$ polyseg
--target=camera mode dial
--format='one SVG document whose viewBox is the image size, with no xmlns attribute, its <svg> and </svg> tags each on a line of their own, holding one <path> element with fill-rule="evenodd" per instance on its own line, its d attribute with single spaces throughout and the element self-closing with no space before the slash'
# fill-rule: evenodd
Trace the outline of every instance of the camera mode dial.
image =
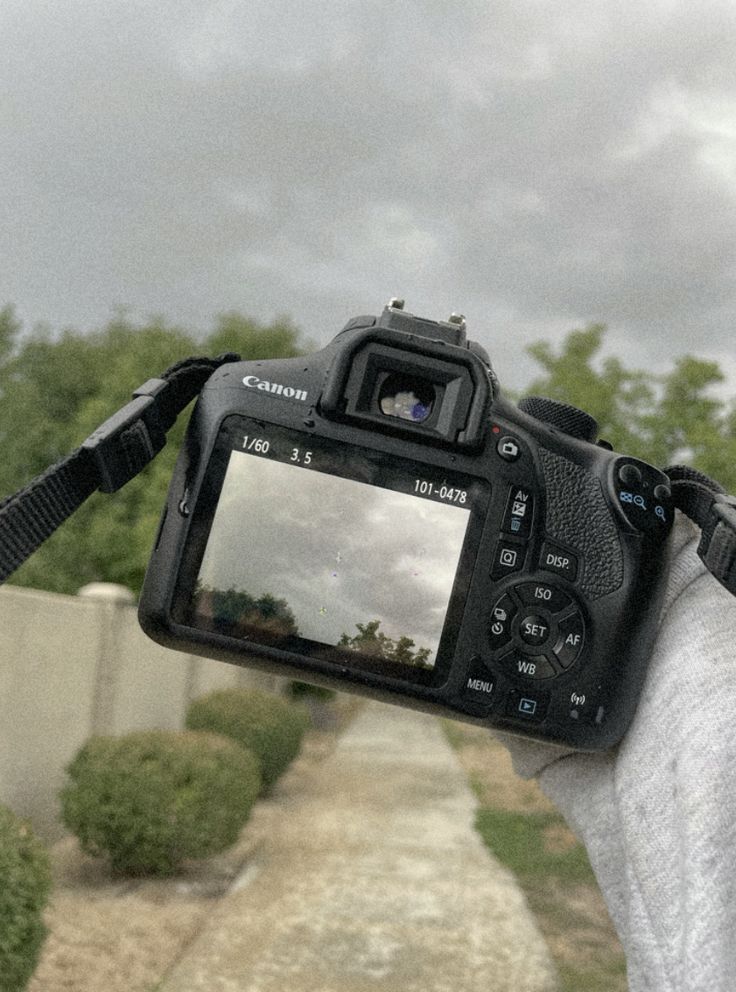
<svg viewBox="0 0 736 992">
<path fill-rule="evenodd" d="M 518 406 L 521 411 L 544 423 L 554 427 L 568 435 L 591 443 L 595 442 L 598 432 L 598 425 L 595 419 L 580 409 L 554 400 L 542 397 L 526 397 L 519 402 Z"/>
</svg>

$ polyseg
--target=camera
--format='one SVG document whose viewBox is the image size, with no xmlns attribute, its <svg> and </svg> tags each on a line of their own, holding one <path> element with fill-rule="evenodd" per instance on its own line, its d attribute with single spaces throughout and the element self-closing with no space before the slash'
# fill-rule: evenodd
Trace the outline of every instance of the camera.
<svg viewBox="0 0 736 992">
<path fill-rule="evenodd" d="M 394 298 L 378 317 L 356 317 L 322 350 L 303 358 L 224 363 L 207 381 L 196 404 L 171 484 L 138 608 L 141 626 L 152 639 L 172 648 L 592 752 L 618 742 L 633 716 L 656 631 L 666 572 L 667 537 L 675 514 L 667 475 L 596 440 L 597 424 L 583 411 L 551 400 L 527 397 L 517 405 L 504 397 L 485 350 L 467 339 L 464 317 L 454 314 L 445 322 L 416 317 Z"/>
</svg>

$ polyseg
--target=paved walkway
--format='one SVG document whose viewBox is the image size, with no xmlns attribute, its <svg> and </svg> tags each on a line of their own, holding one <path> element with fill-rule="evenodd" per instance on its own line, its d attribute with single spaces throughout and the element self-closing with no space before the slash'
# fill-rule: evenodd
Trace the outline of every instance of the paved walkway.
<svg viewBox="0 0 736 992">
<path fill-rule="evenodd" d="M 209 922 L 160 988 L 160 992 L 445 992 L 551 992 L 557 987 L 549 954 L 513 878 L 487 852 L 473 828 L 475 800 L 436 719 L 372 702 L 362 711 L 302 791 L 284 800 L 284 808 L 255 860 L 216 907 Z"/>
</svg>

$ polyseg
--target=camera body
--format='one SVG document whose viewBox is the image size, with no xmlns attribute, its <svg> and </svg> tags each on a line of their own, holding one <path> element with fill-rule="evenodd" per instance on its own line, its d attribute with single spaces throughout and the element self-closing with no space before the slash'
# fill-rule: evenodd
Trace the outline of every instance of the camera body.
<svg viewBox="0 0 736 992">
<path fill-rule="evenodd" d="M 175 470 L 139 605 L 140 624 L 153 639 L 169 647 L 585 750 L 601 750 L 618 742 L 633 716 L 656 631 L 666 575 L 667 538 L 674 515 L 668 477 L 650 465 L 594 442 L 596 425 L 584 412 L 545 400 L 523 400 L 518 407 L 504 398 L 484 350 L 466 340 L 462 317 L 441 323 L 412 316 L 394 299 L 379 317 L 355 317 L 323 350 L 304 358 L 228 363 L 212 375 L 200 395 Z"/>
</svg>

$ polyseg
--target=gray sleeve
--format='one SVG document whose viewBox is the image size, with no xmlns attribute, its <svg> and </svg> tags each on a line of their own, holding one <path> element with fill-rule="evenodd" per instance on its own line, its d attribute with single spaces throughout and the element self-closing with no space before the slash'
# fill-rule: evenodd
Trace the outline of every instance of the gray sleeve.
<svg viewBox="0 0 736 992">
<path fill-rule="evenodd" d="M 510 747 L 520 774 L 534 775 L 585 844 L 626 953 L 630 992 L 726 992 L 736 986 L 736 600 L 707 573 L 695 554 L 698 533 L 682 518 L 678 523 L 665 607 L 642 698 L 630 730 L 617 750 L 601 755 L 581 755 L 515 741 Z"/>
</svg>

